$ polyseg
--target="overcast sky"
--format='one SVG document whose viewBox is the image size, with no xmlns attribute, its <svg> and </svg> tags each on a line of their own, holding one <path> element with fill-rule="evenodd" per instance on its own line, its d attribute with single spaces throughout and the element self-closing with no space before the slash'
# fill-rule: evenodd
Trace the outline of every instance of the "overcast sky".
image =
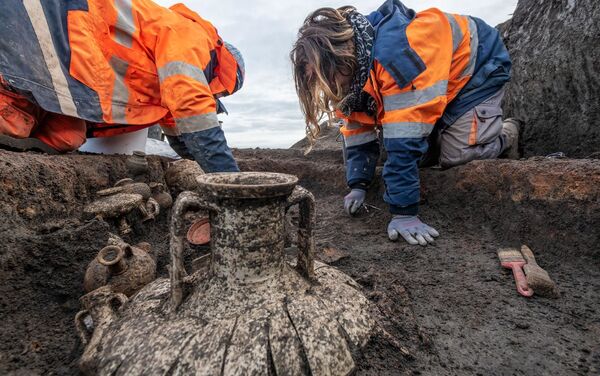
<svg viewBox="0 0 600 376">
<path fill-rule="evenodd" d="M 223 39 L 235 45 L 243 54 L 246 65 L 246 81 L 241 91 L 223 100 L 230 114 L 221 117 L 229 144 L 233 147 L 260 147 L 287 148 L 304 136 L 304 125 L 292 79 L 291 66 L 288 55 L 300 25 L 309 13 L 320 7 L 336 7 L 353 4 L 364 15 L 380 7 L 384 0 L 329 1 L 325 0 L 246 0 L 154 0 L 165 6 L 182 2 L 215 25 Z M 405 5 L 418 11 L 433 7 L 437 7 L 448 12 L 478 16 L 493 26 L 509 19 L 516 6 L 517 0 L 404 0 Z"/>
</svg>

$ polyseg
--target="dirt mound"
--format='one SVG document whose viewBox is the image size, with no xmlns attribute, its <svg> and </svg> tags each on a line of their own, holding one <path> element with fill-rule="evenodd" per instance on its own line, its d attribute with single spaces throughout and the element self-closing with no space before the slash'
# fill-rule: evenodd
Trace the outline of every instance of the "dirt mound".
<svg viewBox="0 0 600 376">
<path fill-rule="evenodd" d="M 507 115 L 525 120 L 522 143 L 526 156 L 543 155 L 561 151 L 572 157 L 585 157 L 600 150 L 600 71 L 597 66 L 600 59 L 600 3 L 596 0 L 550 0 L 541 2 L 536 0 L 520 0 L 512 20 L 502 25 L 503 35 L 513 61 L 512 79 L 506 95 L 505 110 Z"/>
</svg>

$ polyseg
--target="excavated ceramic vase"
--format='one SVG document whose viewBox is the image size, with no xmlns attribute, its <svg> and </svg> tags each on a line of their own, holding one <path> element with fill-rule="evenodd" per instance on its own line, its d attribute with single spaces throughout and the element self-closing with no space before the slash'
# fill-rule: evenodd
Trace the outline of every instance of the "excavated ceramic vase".
<svg viewBox="0 0 600 376">
<path fill-rule="evenodd" d="M 171 225 L 171 257 L 170 278 L 155 280 L 123 304 L 123 295 L 112 296 L 103 289 L 86 295 L 82 301 L 92 320 L 88 327 L 97 329 L 80 332 L 86 348 L 79 365 L 84 373 L 103 375 L 213 375 L 217 374 L 234 375 L 347 375 L 355 369 L 354 354 L 367 343 L 375 328 L 370 304 L 355 281 L 336 269 L 313 260 L 314 244 L 312 233 L 315 223 L 314 198 L 308 191 L 298 186 L 296 176 L 266 173 L 231 173 L 200 175 L 196 192 L 183 192 L 174 203 Z M 209 210 L 211 227 L 211 258 L 209 267 L 188 275 L 184 268 L 182 255 L 185 235 L 184 215 L 188 210 Z M 284 221 L 287 208 L 299 204 L 298 257 L 294 262 L 287 262 L 284 252 Z"/>
<path fill-rule="evenodd" d="M 96 258 L 89 264 L 84 277 L 84 289 L 89 292 L 106 285 L 110 285 L 113 291 L 130 296 L 155 279 L 156 271 L 156 263 L 149 250 L 144 249 L 139 245 L 133 247 L 116 238 L 111 238 L 107 246 L 100 250 Z"/>
</svg>

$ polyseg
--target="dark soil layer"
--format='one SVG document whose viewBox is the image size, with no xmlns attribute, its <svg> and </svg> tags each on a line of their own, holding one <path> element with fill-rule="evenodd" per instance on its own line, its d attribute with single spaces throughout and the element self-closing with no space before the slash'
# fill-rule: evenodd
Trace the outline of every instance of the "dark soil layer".
<svg viewBox="0 0 600 376">
<path fill-rule="evenodd" d="M 381 324 L 390 336 L 374 338 L 360 358 L 358 374 L 478 374 L 493 375 L 516 374 L 599 374 L 600 362 L 600 162 L 540 160 L 478 162 L 448 171 L 423 170 L 423 194 L 422 217 L 443 234 L 434 246 L 423 248 L 388 242 L 385 230 L 389 216 L 380 197 L 381 185 L 373 186 L 368 203 L 378 208 L 353 219 L 342 214 L 341 201 L 346 190 L 340 153 L 318 150 L 305 158 L 300 150 L 245 150 L 236 152 L 243 169 L 294 173 L 318 197 L 317 251 L 330 247 L 349 255 L 333 264 L 359 281 L 382 314 Z M 76 362 L 82 350 L 72 322 L 79 307 L 78 299 L 82 294 L 83 274 L 88 263 L 105 244 L 110 231 L 116 232 L 114 225 L 84 218 L 81 208 L 92 199 L 95 192 L 126 176 L 123 157 L 61 156 L 57 157 L 0 152 L 0 374 L 77 374 Z M 555 279 L 563 296 L 558 300 L 518 297 L 510 273 L 500 268 L 495 252 L 500 246 L 530 244 L 540 263 Z M 157 252 L 160 274 L 166 275 L 168 239 L 165 213 L 157 222 L 137 229 L 128 242 L 149 241 Z M 166 162 L 152 158 L 153 181 L 161 180 Z"/>
</svg>

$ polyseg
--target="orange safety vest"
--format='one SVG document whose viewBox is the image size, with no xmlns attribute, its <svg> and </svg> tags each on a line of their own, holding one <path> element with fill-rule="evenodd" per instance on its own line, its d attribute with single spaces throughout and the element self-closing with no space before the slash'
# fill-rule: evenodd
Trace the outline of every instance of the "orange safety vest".
<svg viewBox="0 0 600 376">
<path fill-rule="evenodd" d="M 160 6 L 150 0 L 106 0 L 59 2 L 46 2 L 23 0 L 22 4 L 0 5 L 0 24 L 11 25 L 12 31 L 7 28 L 0 42 L 0 51 L 15 49 L 13 40 L 24 40 L 25 51 L 16 51 L 0 58 L 0 75 L 4 76 L 12 87 L 30 96 L 45 110 L 81 118 L 89 122 L 88 136 L 99 137 L 134 131 L 155 124 L 165 117 L 173 120 L 164 122 L 163 128 L 166 134 L 177 135 L 218 127 L 216 95 L 229 95 L 239 88 L 242 68 L 225 45 L 214 26 L 183 5 L 178 4 L 168 9 Z"/>
<path fill-rule="evenodd" d="M 403 124 L 402 131 L 406 133 L 406 137 L 426 137 L 443 114 L 447 106 L 470 80 L 472 73 L 471 68 L 477 55 L 477 49 L 472 46 L 472 33 L 476 32 L 467 17 L 443 13 L 437 9 L 433 8 L 417 14 L 415 20 L 406 28 L 406 36 L 410 45 L 425 63 L 426 69 L 405 87 L 399 87 L 395 79 L 379 62 L 375 60 L 371 75 L 363 90 L 376 100 L 378 113 L 374 118 L 363 113 L 352 113 L 348 119 L 348 125 L 342 128 L 342 132 L 348 139 L 361 134 L 359 144 L 376 139 L 370 128 L 365 126 L 382 126 Z M 339 111 L 338 116 L 344 117 Z M 365 134 L 369 134 L 368 141 Z"/>
</svg>

